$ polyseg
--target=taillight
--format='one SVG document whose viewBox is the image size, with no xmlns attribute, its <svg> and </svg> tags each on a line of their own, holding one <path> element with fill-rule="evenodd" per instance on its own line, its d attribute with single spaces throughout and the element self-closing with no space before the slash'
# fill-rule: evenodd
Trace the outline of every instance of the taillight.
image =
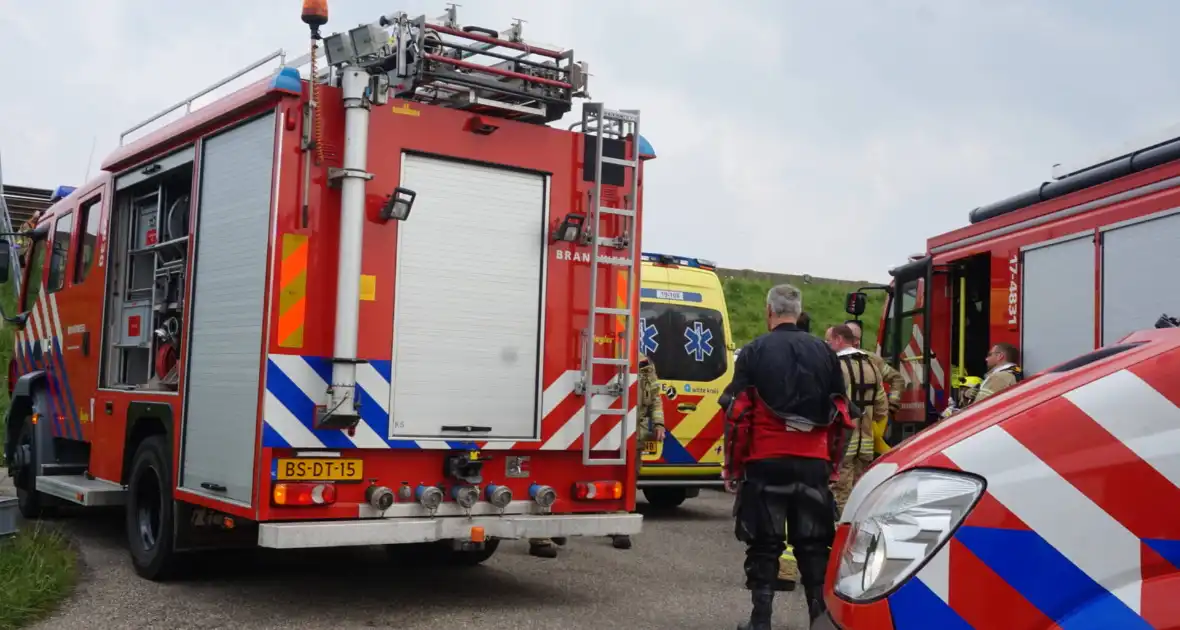
<svg viewBox="0 0 1180 630">
<path fill-rule="evenodd" d="M 334 503 L 336 499 L 336 491 L 334 485 L 330 484 L 298 483 L 279 483 L 273 487 L 273 499 L 275 504 L 280 505 L 300 506 L 305 505 L 325 505 Z"/>
<path fill-rule="evenodd" d="M 10 361 L 8 367 L 7 387 L 10 399 L 14 390 L 15 381 L 18 379 L 17 370 L 15 361 Z"/>
<path fill-rule="evenodd" d="M 621 482 L 617 481 L 596 481 L 594 482 L 577 482 L 573 490 L 574 498 L 578 500 L 614 500 L 621 499 L 623 495 L 623 486 Z"/>
</svg>

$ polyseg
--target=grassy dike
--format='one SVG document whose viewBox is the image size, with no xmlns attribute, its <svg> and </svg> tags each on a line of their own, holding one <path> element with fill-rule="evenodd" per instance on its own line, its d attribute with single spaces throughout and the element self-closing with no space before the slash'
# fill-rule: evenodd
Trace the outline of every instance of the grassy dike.
<svg viewBox="0 0 1180 630">
<path fill-rule="evenodd" d="M 851 317 L 844 312 L 844 301 L 847 293 L 872 284 L 865 282 L 812 278 L 755 272 L 747 270 L 717 269 L 722 280 L 735 344 L 740 347 L 766 331 L 765 316 L 766 295 L 770 288 L 780 283 L 790 283 L 802 290 L 804 310 L 811 316 L 811 333 L 821 337 L 829 326 L 842 323 Z M 877 290 L 866 291 L 868 298 L 865 314 L 860 317 L 864 324 L 862 347 L 872 350 L 876 344 L 880 318 L 885 302 L 885 292 Z"/>
</svg>

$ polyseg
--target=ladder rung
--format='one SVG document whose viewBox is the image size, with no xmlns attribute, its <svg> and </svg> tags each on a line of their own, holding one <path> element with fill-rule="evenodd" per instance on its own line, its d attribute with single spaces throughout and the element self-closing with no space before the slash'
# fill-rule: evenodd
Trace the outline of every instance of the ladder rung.
<svg viewBox="0 0 1180 630">
<path fill-rule="evenodd" d="M 622 308 L 593 306 L 593 312 L 596 314 L 600 314 L 622 316 L 630 316 L 631 313 L 629 309 Z"/>
<path fill-rule="evenodd" d="M 635 217 L 635 211 L 630 209 L 617 208 L 602 206 L 599 207 L 599 212 L 602 213 L 631 217 Z"/>
<path fill-rule="evenodd" d="M 626 415 L 626 411 L 622 409 L 612 408 L 605 409 L 601 409 L 589 408 L 590 413 L 600 415 Z"/>
<path fill-rule="evenodd" d="M 614 158 L 604 156 L 601 163 L 617 165 L 629 168 L 634 168 L 638 165 L 635 161 L 626 159 Z"/>
<path fill-rule="evenodd" d="M 617 384 L 613 385 L 595 385 L 590 387 L 589 389 L 592 395 L 601 395 L 620 396 L 620 389 Z"/>
<path fill-rule="evenodd" d="M 625 358 L 617 358 L 591 357 L 591 363 L 598 365 L 609 365 L 626 366 L 630 364 L 630 360 Z"/>
<path fill-rule="evenodd" d="M 618 249 L 625 249 L 627 245 L 620 245 L 618 239 L 609 237 L 598 237 L 598 245 L 601 247 L 608 247 Z"/>
<path fill-rule="evenodd" d="M 633 259 L 629 258 L 609 256 L 598 256 L 597 261 L 606 264 L 625 266 L 631 266 L 633 263 Z"/>
<path fill-rule="evenodd" d="M 602 111 L 602 118 L 609 120 L 614 120 L 622 122 L 626 122 L 637 123 L 639 120 L 639 116 L 635 114 L 603 108 Z"/>
</svg>

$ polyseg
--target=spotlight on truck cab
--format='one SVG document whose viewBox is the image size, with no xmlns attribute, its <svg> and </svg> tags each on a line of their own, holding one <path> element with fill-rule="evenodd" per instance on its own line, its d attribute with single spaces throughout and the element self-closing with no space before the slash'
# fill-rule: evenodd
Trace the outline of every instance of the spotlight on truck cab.
<svg viewBox="0 0 1180 630">
<path fill-rule="evenodd" d="M 416 194 L 414 191 L 399 186 L 395 188 L 393 192 L 388 198 L 380 214 L 381 218 L 387 221 L 391 219 L 399 221 L 404 221 L 408 219 Z"/>
<path fill-rule="evenodd" d="M 586 217 L 581 214 L 571 212 L 564 217 L 559 225 L 552 235 L 553 241 L 564 242 L 576 242 L 580 240 L 583 225 Z"/>
</svg>

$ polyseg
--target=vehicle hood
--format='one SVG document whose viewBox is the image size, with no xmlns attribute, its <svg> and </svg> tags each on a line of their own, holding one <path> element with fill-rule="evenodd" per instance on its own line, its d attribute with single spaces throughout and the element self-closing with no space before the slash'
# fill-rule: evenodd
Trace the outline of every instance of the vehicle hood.
<svg viewBox="0 0 1180 630">
<path fill-rule="evenodd" d="M 914 468 L 954 468 L 943 453 L 946 448 L 988 428 L 1061 396 L 1081 386 L 1167 350 L 1180 344 L 1180 329 L 1134 333 L 1119 343 L 1143 343 L 1137 347 L 1070 369 L 1059 369 L 1067 363 L 1030 377 L 1013 387 L 930 427 L 911 437 L 874 462 L 855 487 L 840 518 L 840 522 L 848 522 L 866 496 L 883 482 L 897 473 Z"/>
</svg>

